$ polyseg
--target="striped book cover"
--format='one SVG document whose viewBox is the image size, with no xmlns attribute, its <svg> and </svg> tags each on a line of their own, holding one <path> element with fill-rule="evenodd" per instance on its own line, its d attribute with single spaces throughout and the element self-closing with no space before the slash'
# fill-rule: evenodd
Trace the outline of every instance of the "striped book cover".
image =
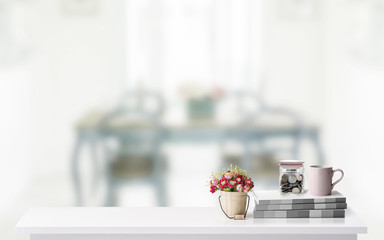
<svg viewBox="0 0 384 240">
<path fill-rule="evenodd" d="M 346 209 L 347 207 L 347 203 L 311 203 L 307 204 L 257 204 L 255 206 L 255 211 L 262 211 L 281 210 L 317 210 L 338 209 Z"/>
<path fill-rule="evenodd" d="M 253 192 L 253 195 L 257 204 L 262 205 L 286 204 L 310 204 L 315 203 L 313 204 L 326 203 L 346 203 L 346 197 L 337 191 L 332 191 L 332 194 L 328 196 L 311 196 L 308 191 L 304 191 L 304 192 L 300 194 L 286 193 L 282 193 L 277 190 L 275 191 L 257 191 Z"/>
<path fill-rule="evenodd" d="M 254 218 L 344 218 L 345 216 L 345 209 L 335 209 L 331 210 L 303 210 L 273 211 L 258 211 L 254 210 L 253 215 Z"/>
</svg>

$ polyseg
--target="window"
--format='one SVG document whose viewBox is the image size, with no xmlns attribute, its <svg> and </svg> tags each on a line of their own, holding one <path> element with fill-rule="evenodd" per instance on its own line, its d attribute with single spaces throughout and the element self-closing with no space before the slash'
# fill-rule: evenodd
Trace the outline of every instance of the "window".
<svg viewBox="0 0 384 240">
<path fill-rule="evenodd" d="M 189 83 L 199 84 L 205 88 L 218 87 L 232 91 L 250 89 L 256 90 L 260 80 L 262 65 L 262 26 L 263 22 L 262 9 L 262 1 L 237 0 L 131 0 L 126 3 L 126 89 L 131 90 L 142 89 L 159 91 L 165 97 L 168 103 L 178 101 L 180 96 L 179 90 L 182 85 Z"/>
</svg>

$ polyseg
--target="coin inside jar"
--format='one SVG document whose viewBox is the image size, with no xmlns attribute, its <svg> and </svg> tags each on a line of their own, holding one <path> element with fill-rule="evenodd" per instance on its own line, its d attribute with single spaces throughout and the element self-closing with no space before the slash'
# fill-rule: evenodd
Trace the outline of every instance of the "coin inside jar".
<svg viewBox="0 0 384 240">
<path fill-rule="evenodd" d="M 288 181 L 291 183 L 295 183 L 296 181 L 297 180 L 295 175 L 290 175 Z"/>
<path fill-rule="evenodd" d="M 296 174 L 296 178 L 298 181 L 302 181 L 303 177 L 299 174 Z"/>
<path fill-rule="evenodd" d="M 293 188 L 292 191 L 292 193 L 296 194 L 301 192 L 302 191 L 298 188 Z"/>
<path fill-rule="evenodd" d="M 281 178 L 284 182 L 288 181 L 288 175 L 287 174 L 283 174 Z"/>
</svg>

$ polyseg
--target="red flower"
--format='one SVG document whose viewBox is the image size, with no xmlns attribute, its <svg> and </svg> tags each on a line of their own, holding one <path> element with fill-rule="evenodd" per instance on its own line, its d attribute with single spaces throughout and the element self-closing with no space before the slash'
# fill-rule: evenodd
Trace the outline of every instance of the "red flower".
<svg viewBox="0 0 384 240">
<path fill-rule="evenodd" d="M 228 186 L 231 188 L 235 186 L 236 185 L 236 181 L 234 180 L 229 180 L 228 182 Z"/>
<path fill-rule="evenodd" d="M 253 186 L 253 183 L 251 178 L 247 178 L 245 181 L 245 185 L 248 186 Z"/>
<path fill-rule="evenodd" d="M 236 179 L 237 184 L 241 184 L 243 181 L 243 176 L 242 175 L 238 175 L 235 177 L 235 181 Z"/>
<path fill-rule="evenodd" d="M 216 191 L 216 187 L 215 186 L 211 186 L 210 188 L 210 192 L 213 193 L 217 192 Z"/>
<path fill-rule="evenodd" d="M 228 185 L 228 183 L 226 179 L 221 179 L 219 184 L 218 187 L 218 188 L 223 189 Z"/>
<path fill-rule="evenodd" d="M 254 186 L 254 184 L 251 178 L 247 178 L 245 181 L 244 192 L 249 192 Z"/>
</svg>

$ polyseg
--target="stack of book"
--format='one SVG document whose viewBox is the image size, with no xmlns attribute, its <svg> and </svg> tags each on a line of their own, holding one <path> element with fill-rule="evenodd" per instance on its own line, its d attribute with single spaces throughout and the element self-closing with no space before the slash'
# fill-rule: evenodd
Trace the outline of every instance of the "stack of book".
<svg viewBox="0 0 384 240">
<path fill-rule="evenodd" d="M 255 201 L 254 218 L 345 218 L 345 209 L 347 208 L 346 197 L 334 190 L 330 196 L 311 196 L 307 191 L 301 194 L 281 193 L 278 191 L 256 191 L 254 193 Z"/>
</svg>

